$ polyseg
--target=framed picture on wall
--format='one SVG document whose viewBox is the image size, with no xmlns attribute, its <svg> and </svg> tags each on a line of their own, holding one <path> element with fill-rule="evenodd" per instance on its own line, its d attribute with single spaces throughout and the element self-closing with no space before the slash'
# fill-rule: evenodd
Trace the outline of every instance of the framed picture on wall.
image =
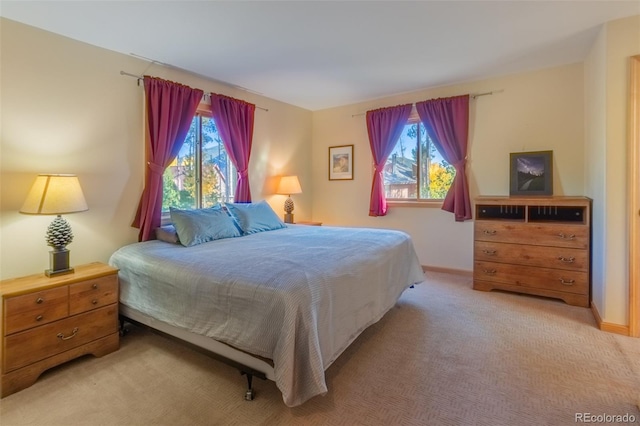
<svg viewBox="0 0 640 426">
<path fill-rule="evenodd" d="M 532 152 L 510 153 L 510 195 L 553 195 L 553 189 L 552 151 L 538 151 Z"/>
<path fill-rule="evenodd" d="M 329 147 L 329 180 L 353 180 L 353 151 L 354 145 L 344 145 L 342 146 L 335 146 Z"/>
</svg>

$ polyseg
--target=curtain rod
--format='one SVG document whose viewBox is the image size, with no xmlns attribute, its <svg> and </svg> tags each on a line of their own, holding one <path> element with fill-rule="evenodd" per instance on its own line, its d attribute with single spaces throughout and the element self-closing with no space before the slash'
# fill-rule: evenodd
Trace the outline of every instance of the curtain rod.
<svg viewBox="0 0 640 426">
<path fill-rule="evenodd" d="M 492 94 L 504 92 L 504 89 L 498 89 L 500 90 L 496 90 L 482 93 L 474 94 L 470 95 L 470 97 L 474 99 L 478 97 L 489 95 L 494 95 Z"/>
<path fill-rule="evenodd" d="M 498 89 L 500 90 L 496 90 L 482 93 L 474 94 L 469 94 L 470 98 L 475 99 L 482 96 L 491 95 L 495 93 L 499 93 L 504 92 L 504 89 Z M 366 111 L 362 113 L 352 114 L 352 118 L 358 116 L 366 115 Z M 412 107 L 414 107 L 416 103 L 411 103 Z"/>
<path fill-rule="evenodd" d="M 137 75 L 123 71 L 120 71 L 120 75 L 122 75 L 132 77 L 137 79 L 138 81 L 138 85 L 140 85 L 140 81 L 144 79 L 144 77 L 139 75 Z M 255 108 L 260 109 L 268 112 L 269 110 L 266 108 L 258 106 Z M 203 96 L 210 96 L 212 92 L 207 92 L 209 93 L 204 93 Z"/>
</svg>

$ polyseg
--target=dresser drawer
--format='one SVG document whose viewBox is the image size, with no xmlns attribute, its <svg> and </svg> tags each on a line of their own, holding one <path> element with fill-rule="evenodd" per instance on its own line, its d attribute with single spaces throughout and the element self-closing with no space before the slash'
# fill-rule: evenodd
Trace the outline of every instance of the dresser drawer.
<svg viewBox="0 0 640 426">
<path fill-rule="evenodd" d="M 508 222 L 486 221 L 477 220 L 475 226 L 475 240 L 512 243 L 517 243 L 525 241 L 529 244 L 534 245 L 572 248 L 585 249 L 589 248 L 589 228 L 583 225 L 567 224 L 540 224 Z"/>
<path fill-rule="evenodd" d="M 69 307 L 70 315 L 73 315 L 118 302 L 118 279 L 116 275 L 110 276 L 102 277 L 75 284 L 69 285 Z"/>
<path fill-rule="evenodd" d="M 589 258 L 588 251 L 579 249 L 538 246 L 533 245 L 497 243 L 481 241 L 476 241 L 474 245 L 474 259 L 480 261 L 488 261 L 502 263 L 510 263 L 520 265 L 552 268 L 582 271 L 588 271 L 589 263 Z"/>
<path fill-rule="evenodd" d="M 68 350 L 113 333 L 117 333 L 118 325 L 118 311 L 117 304 L 104 307 L 64 319 L 52 324 L 48 324 L 8 336 L 4 339 L 4 365 L 3 372 L 5 373 Z"/>
<path fill-rule="evenodd" d="M 6 335 L 25 330 L 37 326 L 49 323 L 68 316 L 68 287 L 59 287 L 54 289 L 45 290 L 24 295 L 11 297 L 4 299 L 4 334 Z"/>
<path fill-rule="evenodd" d="M 589 277 L 587 272 L 534 267 L 520 266 L 500 263 L 476 261 L 474 264 L 474 280 L 479 280 L 524 287 L 551 290 L 585 295 L 589 295 Z"/>
</svg>

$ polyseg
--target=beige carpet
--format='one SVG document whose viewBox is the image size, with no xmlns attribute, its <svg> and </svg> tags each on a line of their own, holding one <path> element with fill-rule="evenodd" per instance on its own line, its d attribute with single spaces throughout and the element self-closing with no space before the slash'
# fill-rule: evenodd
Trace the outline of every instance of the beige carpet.
<svg viewBox="0 0 640 426">
<path fill-rule="evenodd" d="M 238 371 L 189 348 L 136 327 L 121 342 L 121 350 L 102 358 L 85 357 L 46 372 L 35 385 L 0 401 L 0 425 L 258 425 L 563 425 L 574 424 L 576 413 L 596 415 L 633 415 L 640 424 L 640 340 L 598 331 L 590 310 L 548 299 L 504 293 L 472 291 L 470 278 L 430 272 L 425 283 L 406 291 L 398 304 L 378 323 L 368 329 L 327 371 L 329 393 L 292 409 L 285 407 L 273 382 L 255 379 L 256 401 L 243 401 L 246 382 Z"/>
</svg>

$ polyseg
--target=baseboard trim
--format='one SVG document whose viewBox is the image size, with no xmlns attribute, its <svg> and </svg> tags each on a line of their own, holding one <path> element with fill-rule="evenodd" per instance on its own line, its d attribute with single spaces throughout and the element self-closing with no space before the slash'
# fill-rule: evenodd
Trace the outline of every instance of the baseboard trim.
<svg viewBox="0 0 640 426">
<path fill-rule="evenodd" d="M 446 273 L 465 276 L 466 277 L 472 277 L 474 271 L 449 268 L 439 267 L 427 265 L 421 265 L 423 272 L 437 272 Z"/>
<path fill-rule="evenodd" d="M 628 326 L 617 324 L 604 322 L 601 317 L 596 306 L 592 301 L 591 306 L 591 310 L 593 314 L 597 324 L 598 328 L 602 331 L 628 336 L 630 336 L 630 330 Z"/>
</svg>

